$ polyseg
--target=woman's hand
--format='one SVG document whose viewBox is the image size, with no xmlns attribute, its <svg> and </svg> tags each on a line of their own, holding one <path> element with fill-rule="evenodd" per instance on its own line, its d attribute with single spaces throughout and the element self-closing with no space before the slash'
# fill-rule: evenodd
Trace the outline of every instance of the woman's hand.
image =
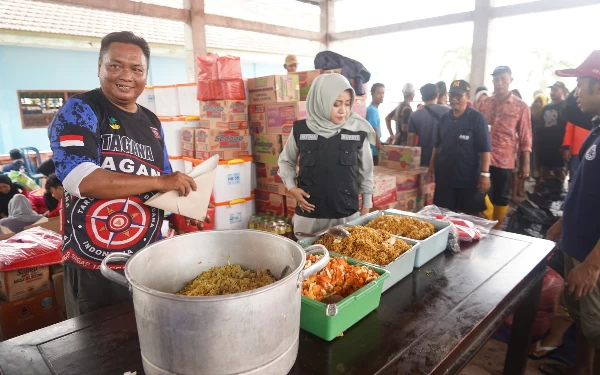
<svg viewBox="0 0 600 375">
<path fill-rule="evenodd" d="M 306 211 L 310 212 L 314 211 L 315 206 L 314 205 L 307 202 L 305 198 L 310 198 L 310 195 L 307 193 L 302 189 L 296 187 L 296 188 L 291 188 L 290 193 L 297 201 L 299 206 L 303 212 Z"/>
<path fill-rule="evenodd" d="M 363 216 L 369 213 L 370 209 L 368 208 L 364 208 L 364 207 L 360 209 L 360 216 Z"/>
</svg>

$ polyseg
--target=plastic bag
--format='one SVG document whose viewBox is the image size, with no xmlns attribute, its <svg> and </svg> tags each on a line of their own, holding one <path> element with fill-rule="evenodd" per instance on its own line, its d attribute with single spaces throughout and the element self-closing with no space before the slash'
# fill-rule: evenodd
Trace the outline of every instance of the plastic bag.
<svg viewBox="0 0 600 375">
<path fill-rule="evenodd" d="M 206 54 L 208 55 L 197 56 L 196 62 L 198 69 L 198 81 L 218 80 L 218 70 L 217 66 L 218 54 Z"/>
<path fill-rule="evenodd" d="M 201 101 L 218 100 L 246 100 L 246 93 L 244 81 L 240 79 L 236 79 L 234 80 L 222 80 L 198 81 L 197 90 L 197 99 Z"/>
<path fill-rule="evenodd" d="M 511 216 L 506 230 L 513 233 L 531 236 L 538 238 L 544 238 L 547 231 L 559 218 L 546 208 L 539 207 L 530 201 L 525 201 L 518 205 L 516 211 Z"/>
<path fill-rule="evenodd" d="M 33 180 L 23 172 L 17 171 L 9 171 L 8 176 L 12 182 L 21 184 L 22 185 L 29 191 L 39 190 L 40 186 Z"/>
<path fill-rule="evenodd" d="M 218 79 L 223 80 L 235 80 L 242 79 L 241 61 L 240 57 L 227 55 L 225 56 L 220 56 L 217 61 Z"/>
<path fill-rule="evenodd" d="M 418 212 L 419 215 L 432 218 L 441 221 L 448 222 L 452 225 L 448 241 L 448 248 L 454 252 L 460 252 L 460 241 L 467 242 L 477 241 L 487 236 L 492 228 L 496 225 L 497 221 L 492 221 L 474 216 L 455 212 L 433 205 L 428 205 Z"/>
<path fill-rule="evenodd" d="M 35 267 L 61 263 L 62 259 L 61 248 L 62 250 L 62 236 L 45 228 L 35 227 L 16 234 L 8 239 L 0 242 L 0 271 L 4 272 L 22 268 Z"/>
<path fill-rule="evenodd" d="M 241 61 L 239 57 L 233 56 L 219 56 L 216 54 L 209 54 L 197 57 L 198 77 L 198 81 L 223 80 L 233 80 L 242 79 Z"/>
<path fill-rule="evenodd" d="M 554 314 L 555 300 L 561 292 L 564 287 L 564 279 L 554 270 L 547 267 L 548 271 L 544 277 L 542 283 L 542 288 L 534 326 L 534 331 L 533 336 L 538 337 L 543 336 L 550 328 L 552 319 Z M 513 315 L 509 315 L 505 320 L 505 323 L 511 328 L 513 324 Z"/>
</svg>

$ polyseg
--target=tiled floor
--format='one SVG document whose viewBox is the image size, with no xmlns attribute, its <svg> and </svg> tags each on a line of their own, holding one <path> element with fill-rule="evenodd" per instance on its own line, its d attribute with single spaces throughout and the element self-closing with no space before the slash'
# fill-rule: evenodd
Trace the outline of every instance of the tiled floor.
<svg viewBox="0 0 600 375">
<path fill-rule="evenodd" d="M 504 364 L 507 346 L 506 344 L 494 339 L 490 339 L 480 350 L 465 369 L 459 375 L 501 375 Z M 541 363 L 559 363 L 555 361 L 547 359 L 541 360 L 529 360 L 527 369 L 525 373 L 527 375 L 540 375 L 538 368 Z"/>
</svg>

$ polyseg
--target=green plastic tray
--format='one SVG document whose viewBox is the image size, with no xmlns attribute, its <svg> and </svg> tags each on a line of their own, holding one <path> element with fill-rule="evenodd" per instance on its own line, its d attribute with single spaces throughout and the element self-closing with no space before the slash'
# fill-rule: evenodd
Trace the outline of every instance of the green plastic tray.
<svg viewBox="0 0 600 375">
<path fill-rule="evenodd" d="M 330 257 L 343 257 L 352 265 L 364 265 L 378 273 L 379 277 L 336 304 L 338 313 L 333 316 L 327 315 L 328 308 L 333 311 L 333 305 L 327 305 L 321 302 L 313 300 L 307 297 L 302 295 L 301 306 L 300 327 L 304 330 L 309 332 L 327 341 L 331 341 L 346 330 L 359 321 L 379 306 L 382 291 L 385 280 L 390 277 L 390 272 L 383 269 L 333 252 L 329 252 Z"/>
</svg>

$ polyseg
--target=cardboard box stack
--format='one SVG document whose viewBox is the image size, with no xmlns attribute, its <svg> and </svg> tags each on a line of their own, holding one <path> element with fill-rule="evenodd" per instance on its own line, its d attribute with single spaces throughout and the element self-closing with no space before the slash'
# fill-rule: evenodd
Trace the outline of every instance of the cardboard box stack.
<svg viewBox="0 0 600 375">
<path fill-rule="evenodd" d="M 375 167 L 374 180 L 376 188 L 376 192 L 374 196 L 374 208 L 380 210 L 393 208 L 412 212 L 416 212 L 427 205 L 433 204 L 433 196 L 435 189 L 435 183 L 428 179 L 428 171 L 426 167 L 420 167 L 421 153 L 420 147 L 409 147 L 403 146 L 383 145 L 379 154 L 380 160 L 379 166 Z M 384 186 L 387 177 L 393 177 L 395 180 L 396 195 L 394 200 L 390 201 L 387 195 L 382 195 L 378 189 L 380 186 Z"/>
<path fill-rule="evenodd" d="M 292 197 L 286 197 L 287 189 L 278 175 L 278 158 L 283 149 L 282 136 L 290 136 L 294 121 L 306 118 L 305 102 L 300 102 L 299 78 L 296 74 L 261 77 L 248 80 L 249 98 L 249 107 L 248 114 L 251 137 L 253 158 L 256 163 L 256 183 L 257 187 L 255 191 L 256 209 L 259 214 L 270 214 L 276 216 L 289 216 L 288 205 L 292 203 Z"/>
<path fill-rule="evenodd" d="M 51 275 L 55 269 L 54 264 L 59 264 L 63 258 L 60 252 L 62 244 L 62 235 L 36 225 L 28 229 L 0 242 L 0 341 L 10 339 L 23 334 L 48 326 L 66 318 L 65 310 L 60 307 L 50 280 L 60 274 Z M 64 307 L 64 293 L 62 303 Z"/>
<path fill-rule="evenodd" d="M 231 229 L 246 229 L 255 209 L 252 194 L 252 159 L 250 153 L 250 142 L 248 120 L 248 105 L 245 84 L 242 79 L 240 57 L 209 54 L 197 58 L 198 76 L 196 95 L 198 102 L 198 126 L 181 129 L 181 149 L 184 157 L 193 159 L 194 165 L 219 154 L 220 161 L 217 170 L 211 200 L 215 207 L 214 230 Z"/>
</svg>

